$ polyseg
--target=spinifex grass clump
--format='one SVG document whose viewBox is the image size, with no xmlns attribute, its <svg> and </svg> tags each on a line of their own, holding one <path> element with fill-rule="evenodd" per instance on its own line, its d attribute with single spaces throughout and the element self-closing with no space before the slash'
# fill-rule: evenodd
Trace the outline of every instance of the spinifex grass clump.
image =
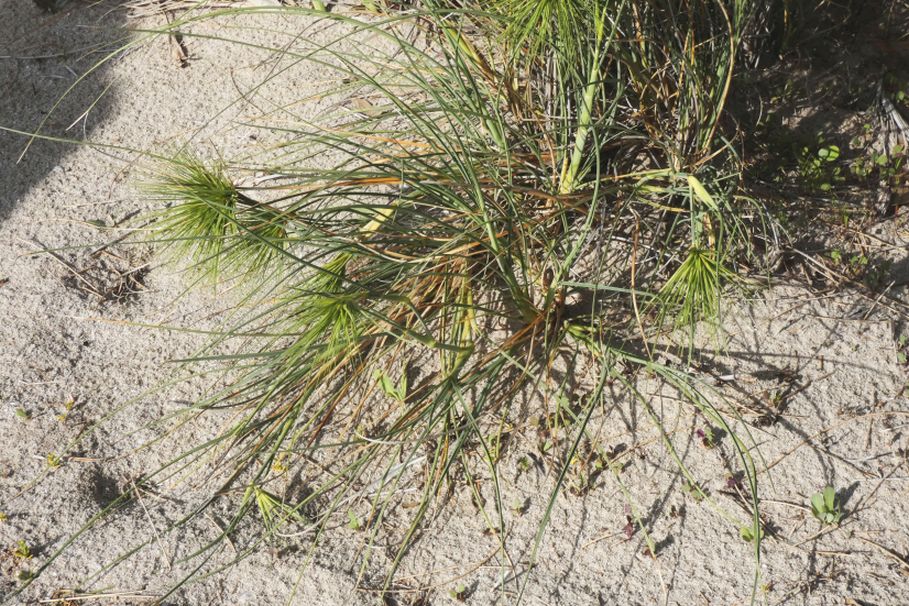
<svg viewBox="0 0 909 606">
<path fill-rule="evenodd" d="M 748 252 L 742 229 L 745 199 L 736 197 L 737 161 L 720 125 L 740 40 L 749 18 L 749 2 L 659 0 L 647 3 L 601 0 L 518 2 L 500 0 L 483 5 L 430 3 L 381 23 L 360 23 L 333 13 L 323 16 L 381 40 L 385 51 L 339 43 L 312 48 L 300 40 L 272 51 L 283 61 L 310 61 L 335 69 L 347 96 L 369 100 L 370 112 L 325 116 L 324 126 L 280 124 L 288 139 L 272 157 L 255 164 L 206 163 L 182 154 L 166 165 L 151 193 L 169 203 L 155 227 L 161 244 L 191 253 L 201 270 L 228 278 L 242 276 L 255 285 L 244 303 L 244 316 L 218 340 L 242 342 L 238 354 L 199 358 L 225 361 L 231 384 L 192 409 L 234 408 L 236 422 L 215 440 L 186 452 L 178 467 L 211 454 L 230 465 L 222 486 L 247 495 L 225 537 L 241 518 L 261 510 L 267 533 L 295 517 L 293 509 L 261 507 L 267 486 L 287 472 L 315 479 L 315 488 L 300 508 L 318 500 L 328 503 L 314 523 L 323 524 L 359 495 L 371 503 L 370 528 L 375 529 L 397 502 L 397 489 L 418 470 L 422 497 L 391 568 L 395 568 L 430 506 L 459 470 L 487 464 L 495 479 L 502 429 L 517 421 L 516 394 L 552 382 L 550 370 L 564 352 L 580 352 L 599 370 L 573 431 L 563 437 L 564 461 L 570 461 L 594 409 L 604 402 L 606 382 L 630 383 L 628 369 L 644 368 L 675 384 L 719 426 L 731 431 L 680 374 L 650 361 L 651 344 L 631 348 L 630 339 L 652 339 L 668 317 L 687 323 L 718 316 L 721 290 L 734 275 L 733 261 Z M 263 168 L 277 177 L 266 186 L 241 188 L 234 179 Z M 401 378 L 413 361 L 425 370 L 415 383 Z M 426 47 L 407 42 L 415 26 L 430 40 Z M 509 504 L 498 495 L 490 520 L 498 520 Z M 207 19 L 276 9 L 249 9 L 205 15 Z M 303 9 L 280 9 L 285 19 L 314 15 Z M 746 473 L 754 479 L 750 458 L 736 439 Z M 333 168 L 313 167 L 313 158 L 337 158 Z M 192 19 L 174 24 L 192 36 Z"/>
</svg>

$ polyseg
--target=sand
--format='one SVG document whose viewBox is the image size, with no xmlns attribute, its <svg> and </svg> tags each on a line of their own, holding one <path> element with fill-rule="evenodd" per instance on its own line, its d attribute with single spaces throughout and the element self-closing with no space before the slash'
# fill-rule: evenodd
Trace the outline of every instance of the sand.
<svg viewBox="0 0 909 606">
<path fill-rule="evenodd" d="M 26 591 L 11 597 L 21 570 L 35 570 L 122 490 L 170 458 L 181 443 L 168 437 L 136 452 L 157 434 L 152 423 L 202 394 L 205 379 L 155 389 L 177 370 L 174 361 L 202 346 L 205 336 L 149 326 L 217 326 L 225 295 L 212 289 L 184 293 L 187 277 L 142 246 L 108 245 L 132 216 L 153 206 L 135 187 L 143 174 L 132 150 L 170 150 L 191 138 L 200 150 L 254 151 L 260 144 L 238 123 L 263 107 L 231 103 L 267 69 L 256 50 L 192 38 L 185 43 L 191 61 L 182 68 L 166 39 L 136 49 L 92 73 L 50 116 L 43 133 L 107 144 L 93 147 L 35 141 L 17 164 L 28 139 L 0 131 L 0 500 L 0 594 L 8 604 L 35 604 L 75 590 L 100 597 L 79 604 L 142 604 L 164 597 L 164 604 L 375 604 L 393 549 L 376 548 L 364 571 L 357 566 L 366 535 L 339 524 L 326 532 L 310 560 L 310 534 L 265 546 L 247 559 L 168 593 L 194 567 L 180 558 L 216 536 L 230 513 L 221 506 L 173 534 L 162 531 L 205 495 L 204 487 L 188 483 L 160 486 L 76 541 Z M 745 413 L 756 449 L 763 514 L 769 530 L 761 551 L 759 604 L 909 604 L 909 532 L 903 509 L 909 483 L 907 369 L 898 359 L 898 336 L 909 330 L 899 319 L 908 300 L 905 284 L 906 221 L 898 216 L 879 232 L 897 268 L 887 305 L 848 290 L 820 294 L 802 284 L 777 284 L 727 308 L 718 354 L 710 351 L 717 339 L 706 335 L 695 372 L 714 387 L 722 411 Z M 623 467 L 620 475 L 600 474 L 588 491 L 568 491 L 556 501 L 535 568 L 527 567 L 555 479 L 552 466 L 523 466 L 540 438 L 528 431 L 506 457 L 501 478 L 509 503 L 505 558 L 466 489 L 457 492 L 432 518 L 403 563 L 387 604 L 512 604 L 523 587 L 523 604 L 748 604 L 754 577 L 754 551 L 738 532 L 747 517 L 727 474 L 741 470 L 728 435 L 707 449 L 698 435 L 706 420 L 664 388 L 644 381 L 641 386 L 661 416 L 679 454 L 722 513 L 686 494 L 677 466 L 641 408 L 621 393 L 592 423 Z M 78 5 L 61 14 L 41 13 L 30 1 L 0 0 L 0 126 L 33 131 L 77 77 L 102 57 L 128 16 L 108 5 Z M 837 487 L 846 514 L 839 526 L 822 526 L 809 514 L 808 499 L 827 484 Z M 288 89 L 301 98 L 325 85 L 327 75 L 298 68 L 260 93 L 272 101 Z M 254 22 L 264 29 L 237 34 L 268 42 L 282 23 L 273 15 Z M 127 562 L 85 582 L 133 544 L 149 542 Z M 178 440 L 211 437 L 219 420 L 205 418 Z M 644 533 L 627 525 L 631 502 L 658 550 L 650 558 Z M 19 539 L 29 544 L 33 557 L 24 562 L 11 553 Z M 227 545 L 205 568 L 228 563 L 235 555 Z M 61 457 L 62 465 L 48 472 L 48 455 Z M 164 16 L 132 22 L 160 26 Z M 222 33 L 217 24 L 206 24 L 202 31 Z"/>
</svg>

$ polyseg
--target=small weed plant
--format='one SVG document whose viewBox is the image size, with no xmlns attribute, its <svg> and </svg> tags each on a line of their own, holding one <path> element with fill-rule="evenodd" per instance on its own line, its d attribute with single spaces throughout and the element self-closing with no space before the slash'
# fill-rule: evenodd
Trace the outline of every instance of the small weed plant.
<svg viewBox="0 0 909 606">
<path fill-rule="evenodd" d="M 839 524 L 843 514 L 837 498 L 836 491 L 833 486 L 828 485 L 822 491 L 815 494 L 811 497 L 810 503 L 812 515 L 824 525 L 834 525 Z"/>
<path fill-rule="evenodd" d="M 801 180 L 809 189 L 822 192 L 830 192 L 836 184 L 843 182 L 845 178 L 839 161 L 841 153 L 838 146 L 824 143 L 822 138 L 817 147 L 803 147 L 799 155 L 798 164 L 799 176 Z"/>
<path fill-rule="evenodd" d="M 28 544 L 24 540 L 19 539 L 16 544 L 12 551 L 13 556 L 18 560 L 24 561 L 32 559 L 32 553 L 30 548 Z"/>
</svg>

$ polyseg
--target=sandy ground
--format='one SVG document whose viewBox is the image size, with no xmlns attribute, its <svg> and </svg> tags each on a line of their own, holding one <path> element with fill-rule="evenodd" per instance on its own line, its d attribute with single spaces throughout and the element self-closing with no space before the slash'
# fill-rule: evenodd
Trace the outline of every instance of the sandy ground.
<svg viewBox="0 0 909 606">
<path fill-rule="evenodd" d="M 204 380 L 145 391 L 169 379 L 176 360 L 202 345 L 204 336 L 139 325 L 216 326 L 224 297 L 215 291 L 184 294 L 185 280 L 141 246 L 102 245 L 121 234 L 115 227 L 150 204 L 136 193 L 134 157 L 127 149 L 167 149 L 193 137 L 197 144 L 242 153 L 258 146 L 236 122 L 263 107 L 231 103 L 268 68 L 254 50 L 194 38 L 186 43 L 192 61 L 182 69 L 164 39 L 136 50 L 93 73 L 52 115 L 44 132 L 110 144 L 108 149 L 36 141 L 18 164 L 26 139 L 0 131 L 0 499 L 0 595 L 9 603 L 36 604 L 75 588 L 98 597 L 78 604 L 141 604 L 157 599 L 195 566 L 180 559 L 217 535 L 227 513 L 218 509 L 176 532 L 162 531 L 202 497 L 192 483 L 160 487 L 78 540 L 26 591 L 11 598 L 20 571 L 36 569 L 135 478 L 169 459 L 178 444 L 168 439 L 134 451 L 157 435 L 151 423 L 198 396 Z M 767 535 L 761 552 L 759 604 L 909 604 L 909 529 L 904 518 L 909 478 L 907 368 L 899 363 L 900 308 L 855 294 L 818 294 L 798 285 L 778 285 L 728 310 L 720 354 L 702 353 L 696 371 L 714 386 L 722 411 L 741 413 L 751 424 Z M 505 460 L 502 489 L 514 507 L 507 512 L 506 558 L 466 489 L 435 514 L 404 562 L 389 604 L 512 603 L 523 583 L 525 604 L 748 604 L 756 565 L 751 547 L 738 534 L 747 517 L 729 475 L 741 471 L 728 436 L 706 449 L 697 433 L 706 422 L 665 388 L 644 381 L 641 387 L 663 419 L 674 445 L 714 505 L 687 495 L 676 465 L 647 416 L 622 393 L 593 422 L 598 440 L 613 452 L 623 471 L 599 475 L 589 490 L 569 491 L 556 502 L 536 567 L 526 570 L 554 480 L 552 466 L 522 464 L 537 449 L 539 436 L 528 430 Z M 373 604 L 393 550 L 376 548 L 365 571 L 357 567 L 365 536 L 340 524 L 326 533 L 310 562 L 309 536 L 266 548 L 221 572 L 214 569 L 234 557 L 228 546 L 203 568 L 214 572 L 166 596 L 164 604 L 279 604 L 290 598 L 296 604 Z M 0 125 L 33 131 L 72 82 L 103 55 L 125 15 L 104 5 L 82 6 L 61 15 L 41 14 L 30 1 L 0 0 Z M 837 487 L 846 514 L 840 526 L 822 527 L 807 510 L 808 497 L 828 483 Z M 905 269 L 906 226 L 897 220 L 881 229 L 882 248 Z M 279 84 L 301 98 L 324 83 L 325 74 L 289 69 Z M 179 438 L 202 440 L 218 427 L 210 418 Z M 658 554 L 651 558 L 643 531 L 628 527 L 629 512 L 639 515 Z M 143 540 L 149 544 L 119 567 L 94 575 Z M 31 546 L 32 558 L 24 562 L 12 554 L 19 539 Z M 905 286 L 896 285 L 889 293 L 907 303 Z M 48 455 L 60 456 L 63 464 L 48 473 Z M 270 33 L 263 29 L 243 35 L 267 41 Z M 275 84 L 260 97 L 274 99 L 282 90 Z M 279 26 L 274 16 L 256 24 Z M 104 420 L 89 436 L 83 430 Z"/>
</svg>

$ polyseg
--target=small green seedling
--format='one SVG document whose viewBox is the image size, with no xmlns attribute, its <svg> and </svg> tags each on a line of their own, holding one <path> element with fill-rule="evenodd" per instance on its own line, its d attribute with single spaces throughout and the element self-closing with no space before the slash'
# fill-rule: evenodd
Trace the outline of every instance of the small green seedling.
<svg viewBox="0 0 909 606">
<path fill-rule="evenodd" d="M 347 526 L 352 530 L 358 531 L 363 528 L 363 523 L 354 511 L 351 508 L 348 512 L 348 522 Z"/>
<path fill-rule="evenodd" d="M 31 413 L 24 408 L 20 407 L 15 410 L 16 417 L 22 421 L 27 421 L 31 419 Z"/>
<path fill-rule="evenodd" d="M 467 587 L 463 584 L 458 584 L 454 589 L 450 590 L 450 596 L 454 599 L 461 602 L 465 601 L 467 597 Z"/>
<path fill-rule="evenodd" d="M 17 545 L 13 548 L 12 553 L 15 558 L 19 560 L 28 560 L 32 558 L 32 553 L 29 546 L 24 540 L 21 539 L 17 541 Z"/>
<path fill-rule="evenodd" d="M 406 373 L 402 374 L 400 382 L 396 385 L 388 375 L 383 370 L 376 370 L 374 376 L 383 392 L 389 397 L 401 404 L 405 403 L 407 398 L 407 377 Z"/>
<path fill-rule="evenodd" d="M 812 189 L 827 192 L 831 190 L 834 184 L 844 180 L 841 169 L 836 164 L 840 156 L 840 148 L 835 145 L 824 145 L 822 140 L 819 140 L 819 148 L 814 152 L 810 147 L 803 147 L 799 156 L 799 173 L 804 182 Z"/>
<path fill-rule="evenodd" d="M 47 454 L 46 459 L 46 464 L 48 468 L 52 470 L 59 468 L 62 464 L 62 460 L 59 456 L 52 452 Z"/>
<path fill-rule="evenodd" d="M 756 539 L 759 540 L 763 540 L 764 536 L 764 530 L 759 528 L 757 533 L 755 533 L 753 526 L 742 526 L 739 531 L 740 537 L 746 542 L 750 543 L 754 543 Z"/>
<path fill-rule="evenodd" d="M 288 522 L 293 521 L 306 524 L 308 520 L 300 513 L 299 508 L 285 502 L 279 497 L 254 485 L 247 490 L 246 499 L 254 498 L 257 507 L 266 529 L 271 532 Z"/>
<path fill-rule="evenodd" d="M 831 162 L 837 160 L 840 154 L 839 146 L 831 145 L 829 146 L 825 146 L 820 148 L 817 153 L 818 158 L 825 162 Z"/>
<path fill-rule="evenodd" d="M 853 161 L 850 165 L 850 170 L 856 177 L 867 178 L 875 175 L 879 180 L 887 182 L 893 185 L 898 185 L 905 177 L 905 147 L 896 144 L 888 153 L 880 153 L 872 151 Z"/>
<path fill-rule="evenodd" d="M 837 501 L 835 487 L 827 485 L 822 492 L 817 493 L 811 497 L 811 511 L 815 518 L 819 520 L 822 524 L 829 525 L 838 524 L 842 517 L 842 513 L 840 505 Z"/>
</svg>

